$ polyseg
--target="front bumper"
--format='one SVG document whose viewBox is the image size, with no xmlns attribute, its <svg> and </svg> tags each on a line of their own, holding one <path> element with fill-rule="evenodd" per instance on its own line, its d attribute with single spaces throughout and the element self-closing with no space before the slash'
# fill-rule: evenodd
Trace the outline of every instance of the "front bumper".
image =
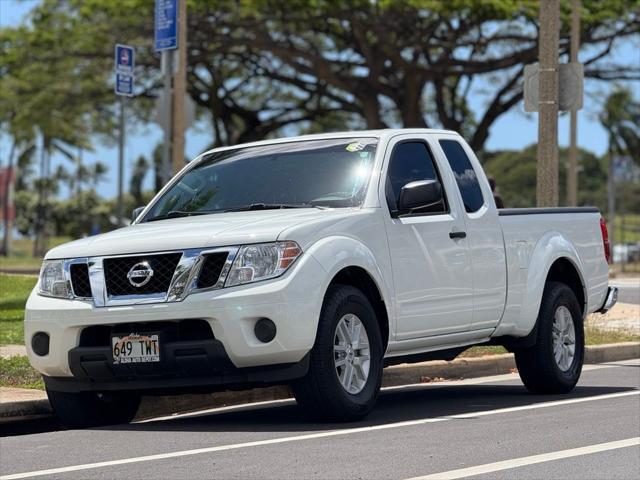
<svg viewBox="0 0 640 480">
<path fill-rule="evenodd" d="M 327 274 L 312 255 L 303 255 L 289 272 L 275 280 L 193 294 L 181 302 L 109 307 L 96 307 L 87 302 L 44 297 L 33 292 L 28 300 L 25 313 L 25 342 L 29 359 L 33 367 L 47 377 L 59 379 L 65 377 L 81 382 L 87 379 L 70 362 L 80 345 L 81 332 L 87 327 L 100 325 L 111 326 L 168 321 L 173 322 L 192 319 L 205 321 L 210 325 L 216 345 L 222 348 L 226 358 L 217 361 L 230 364 L 217 370 L 209 362 L 217 356 L 205 355 L 206 373 L 220 376 L 220 372 L 233 372 L 237 369 L 298 364 L 313 347 L 325 286 L 322 281 Z M 261 318 L 270 318 L 278 328 L 275 338 L 269 343 L 261 343 L 254 334 L 254 325 Z M 31 348 L 31 338 L 37 332 L 46 332 L 50 337 L 49 354 L 42 356 L 36 355 Z M 197 384 L 196 375 L 188 382 Z M 201 381 L 208 382 L 207 378 L 212 375 L 205 375 Z"/>
<path fill-rule="evenodd" d="M 600 309 L 595 312 L 603 314 L 610 310 L 617 302 L 618 296 L 618 287 L 613 286 L 609 286 L 605 297 L 605 301 L 603 305 Z"/>
</svg>

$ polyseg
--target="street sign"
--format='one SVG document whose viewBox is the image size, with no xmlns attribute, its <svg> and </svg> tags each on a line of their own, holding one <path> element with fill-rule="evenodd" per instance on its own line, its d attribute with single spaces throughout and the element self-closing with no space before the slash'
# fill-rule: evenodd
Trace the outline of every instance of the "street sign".
<svg viewBox="0 0 640 480">
<path fill-rule="evenodd" d="M 558 109 L 561 111 L 581 110 L 583 105 L 584 66 L 580 63 L 559 64 L 558 75 Z M 525 65 L 524 74 L 524 108 L 526 112 L 534 112 L 538 111 L 539 99 L 539 68 L 538 64 Z"/>
<path fill-rule="evenodd" d="M 173 49 L 177 49 L 177 17 L 178 11 L 177 4 L 178 0 L 155 0 L 155 50 L 158 51 Z"/>
<path fill-rule="evenodd" d="M 129 75 L 133 75 L 133 72 L 135 64 L 135 52 L 133 47 L 125 45 L 116 44 L 115 51 L 115 60 L 116 72 Z"/>
<path fill-rule="evenodd" d="M 119 95 L 129 96 L 133 96 L 133 90 L 134 76 L 120 73 L 116 73 L 116 80 L 115 93 Z"/>
</svg>

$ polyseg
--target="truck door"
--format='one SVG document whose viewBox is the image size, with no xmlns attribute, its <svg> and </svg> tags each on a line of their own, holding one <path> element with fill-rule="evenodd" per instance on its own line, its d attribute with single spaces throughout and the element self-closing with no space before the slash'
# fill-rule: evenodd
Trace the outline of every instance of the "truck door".
<svg viewBox="0 0 640 480">
<path fill-rule="evenodd" d="M 461 216 L 459 201 L 448 191 L 447 186 L 453 185 L 453 178 L 445 162 L 438 164 L 431 152 L 432 148 L 427 138 L 400 136 L 390 141 L 386 154 L 381 187 L 382 206 L 388 210 L 384 215 L 391 260 L 396 302 L 396 339 L 401 340 L 468 331 L 472 320 L 473 295 L 470 260 L 467 240 L 462 234 L 465 228 L 464 220 Z M 401 189 L 407 184 L 418 180 L 437 180 L 443 185 L 444 201 L 440 204 L 407 212 L 398 212 L 397 206 Z"/>
<path fill-rule="evenodd" d="M 441 135 L 438 139 L 438 143 L 453 172 L 457 186 L 456 194 L 463 203 L 468 244 L 470 250 L 474 295 L 474 308 L 472 326 L 473 330 L 495 327 L 501 319 L 506 299 L 506 264 L 502 230 L 493 198 L 488 182 L 480 165 L 470 148 L 456 136 Z"/>
</svg>

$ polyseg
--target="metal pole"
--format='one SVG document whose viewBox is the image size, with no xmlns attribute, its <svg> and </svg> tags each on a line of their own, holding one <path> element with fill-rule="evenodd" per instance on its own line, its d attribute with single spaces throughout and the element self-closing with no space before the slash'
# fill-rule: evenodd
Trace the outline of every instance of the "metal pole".
<svg viewBox="0 0 640 480">
<path fill-rule="evenodd" d="M 186 85 L 187 50 L 186 46 L 187 28 L 186 0 L 178 0 L 178 24 L 177 39 L 178 45 L 176 62 L 177 62 L 173 85 L 173 107 L 172 150 L 172 174 L 177 173 L 185 164 L 184 152 L 185 148 L 185 132 L 186 128 L 185 107 Z"/>
<path fill-rule="evenodd" d="M 117 216 L 118 226 L 120 226 L 124 217 L 123 210 L 123 187 L 124 165 L 125 124 L 125 101 L 122 95 L 120 99 L 119 128 L 118 151 L 118 185 L 117 208 Z"/>
<path fill-rule="evenodd" d="M 609 239 L 612 251 L 615 247 L 615 218 L 616 214 L 615 210 L 616 204 L 615 194 L 614 159 L 610 150 L 608 153 L 608 187 L 607 191 L 608 207 L 608 227 Z"/>
<path fill-rule="evenodd" d="M 558 205 L 558 140 L 557 136 L 558 114 L 558 57 L 559 35 L 559 17 L 560 13 L 559 0 L 541 0 L 540 4 L 539 25 L 539 101 L 537 163 L 537 206 L 542 207 L 552 207 Z"/>
<path fill-rule="evenodd" d="M 172 141 L 172 90 L 173 50 L 164 50 L 162 53 L 162 65 L 164 76 L 164 87 L 163 91 L 164 113 L 163 125 L 164 131 L 164 140 L 162 154 L 162 172 L 161 177 L 163 185 L 167 183 L 171 176 L 171 163 Z"/>
<path fill-rule="evenodd" d="M 576 206 L 578 201 L 577 197 L 578 179 L 577 167 L 578 161 L 577 138 L 577 109 L 571 109 L 570 114 L 570 135 L 569 158 L 567 174 L 567 205 L 572 206 Z M 580 41 L 580 16 L 581 0 L 572 0 L 571 27 L 570 63 L 578 63 L 578 53 Z"/>
</svg>

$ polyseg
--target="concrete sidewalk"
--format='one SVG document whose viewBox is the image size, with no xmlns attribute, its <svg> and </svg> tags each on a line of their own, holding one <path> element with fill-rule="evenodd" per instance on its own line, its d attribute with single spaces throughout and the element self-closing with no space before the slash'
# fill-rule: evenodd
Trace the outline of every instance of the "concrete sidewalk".
<svg viewBox="0 0 640 480">
<path fill-rule="evenodd" d="M 5 345 L 0 347 L 0 358 L 8 358 L 16 356 L 25 356 L 27 355 L 26 351 L 26 347 L 23 345 Z"/>
<path fill-rule="evenodd" d="M 512 353 L 474 358 L 461 358 L 451 361 L 434 361 L 415 364 L 406 364 L 390 367 L 384 370 L 383 386 L 394 386 L 434 382 L 450 379 L 472 378 L 507 373 L 515 371 L 515 363 Z M 185 395 L 158 397 L 144 397 L 137 418 L 139 419 L 209 408 L 273 400 L 292 397 L 288 386 L 276 386 L 266 388 L 243 391 L 231 391 L 208 394 Z M 52 412 L 44 391 L 8 388 L 0 388 L 0 423 L 19 420 L 37 415 L 46 415 Z M 607 345 L 587 346 L 586 351 L 585 363 L 601 363 L 640 358 L 640 342 L 627 342 Z"/>
</svg>

